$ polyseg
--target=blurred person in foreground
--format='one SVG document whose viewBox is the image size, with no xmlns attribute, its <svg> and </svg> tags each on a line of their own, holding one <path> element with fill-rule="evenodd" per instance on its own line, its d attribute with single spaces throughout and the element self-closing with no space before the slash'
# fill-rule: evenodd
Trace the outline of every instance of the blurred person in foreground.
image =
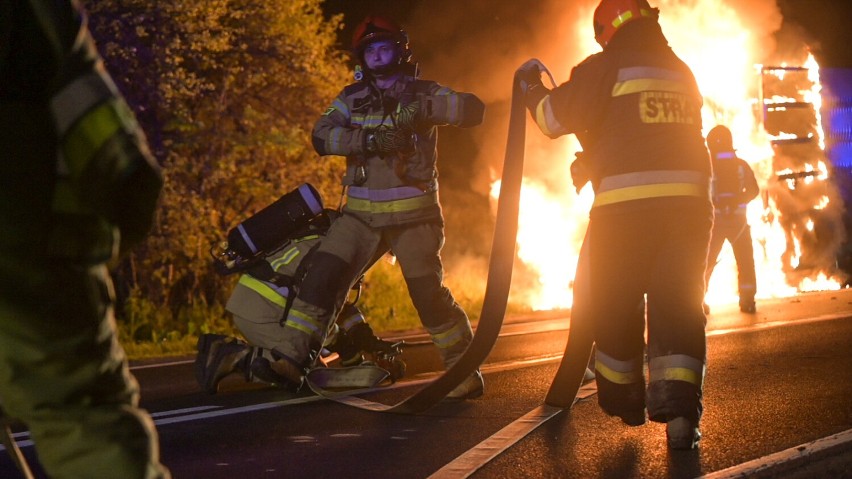
<svg viewBox="0 0 852 479">
<path fill-rule="evenodd" d="M 544 134 L 552 138 L 574 133 L 584 150 L 571 169 L 573 182 L 580 186 L 591 181 L 595 194 L 584 250 L 588 247 L 589 317 L 594 322 L 595 364 L 599 405 L 608 414 L 633 427 L 650 420 L 667 424 L 667 444 L 672 449 L 695 449 L 700 438 L 699 427 L 706 356 L 705 317 L 702 308 L 707 251 L 712 221 L 712 207 L 709 195 L 710 162 L 702 134 L 700 109 L 703 101 L 691 70 L 672 52 L 658 22 L 659 11 L 643 0 L 602 0 L 594 13 L 594 36 L 603 49 L 575 67 L 568 81 L 550 91 L 541 83 L 541 62 L 530 59 L 518 71 L 528 110 Z M 649 376 L 647 386 L 643 371 L 646 325 L 648 333 Z M 637 305 L 648 313 L 637 315 Z"/>
<path fill-rule="evenodd" d="M 733 251 L 738 271 L 738 283 L 739 307 L 742 312 L 752 314 L 756 312 L 755 296 L 756 292 L 756 278 L 752 238 L 747 218 L 747 204 L 758 196 L 759 188 L 753 171 L 747 162 L 737 156 L 734 149 L 731 131 L 723 125 L 716 125 L 707 135 L 706 142 L 712 158 L 713 170 L 711 185 L 711 191 L 715 214 L 708 255 L 708 264 L 705 274 L 705 281 L 708 285 L 725 240 L 729 242 Z M 709 307 L 705 305 L 705 311 L 709 311 Z"/>
<path fill-rule="evenodd" d="M 126 356 L 117 339 L 114 312 L 114 291 L 106 264 L 142 240 L 149 231 L 162 183 L 160 170 L 147 148 L 144 135 L 102 64 L 77 3 L 67 1 L 15 0 L 0 3 L 0 152 L 5 170 L 0 177 L 0 400 L 8 415 L 27 424 L 42 466 L 51 478 L 169 478 L 169 472 L 160 464 L 158 438 L 149 414 L 138 408 L 139 386 L 129 371 Z"/>
<path fill-rule="evenodd" d="M 291 376 L 294 383 L 322 344 L 352 285 L 377 258 L 389 251 L 398 259 L 413 304 L 447 368 L 456 363 L 472 340 L 472 328 L 467 316 L 443 282 L 443 268 L 440 252 L 444 243 L 443 215 L 438 197 L 437 148 L 437 128 L 443 125 L 470 127 L 481 124 L 485 105 L 473 94 L 456 92 L 433 81 L 417 79 L 416 65 L 412 63 L 407 34 L 395 22 L 380 16 L 369 16 L 354 29 L 353 52 L 359 64 L 356 70 L 356 82 L 345 87 L 317 122 L 313 131 L 313 144 L 318 154 L 345 156 L 347 165 L 343 180 L 346 202 L 314 256 L 300 290 L 283 324 L 289 339 L 284 356 L 292 367 L 278 373 Z M 446 396 L 450 401 L 474 398 L 483 394 L 484 386 L 481 373 L 477 371 Z"/>
</svg>

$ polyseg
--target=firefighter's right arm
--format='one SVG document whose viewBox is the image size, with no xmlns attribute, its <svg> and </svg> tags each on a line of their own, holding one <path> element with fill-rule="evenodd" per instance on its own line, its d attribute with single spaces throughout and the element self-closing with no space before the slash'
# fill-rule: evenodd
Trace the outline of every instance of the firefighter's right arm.
<svg viewBox="0 0 852 479">
<path fill-rule="evenodd" d="M 367 145 L 375 139 L 369 137 L 370 132 L 359 127 L 352 127 L 350 120 L 350 111 L 342 92 L 322 115 L 315 125 L 312 132 L 312 142 L 315 150 L 320 156 L 333 155 L 346 156 L 367 154 L 372 145 Z"/>
<path fill-rule="evenodd" d="M 78 33 L 68 38 L 74 42 L 68 45 L 60 71 L 77 71 L 76 75 L 60 78 L 59 85 L 51 100 L 51 106 L 60 136 L 60 146 L 69 175 L 60 178 L 60 185 L 64 182 L 70 183 L 82 205 L 117 227 L 120 233 L 120 253 L 143 241 L 151 228 L 157 203 L 162 186 L 162 174 L 159 166 L 149 150 L 146 138 L 132 111 L 107 72 L 91 38 L 81 12 L 73 12 Z"/>
<path fill-rule="evenodd" d="M 378 128 L 363 128 L 351 125 L 348 106 L 343 100 L 341 94 L 323 114 L 314 127 L 312 134 L 312 143 L 319 156 L 334 155 L 342 156 L 384 154 L 405 150 L 411 147 L 413 143 L 410 131 L 402 129 L 383 126 Z"/>
</svg>

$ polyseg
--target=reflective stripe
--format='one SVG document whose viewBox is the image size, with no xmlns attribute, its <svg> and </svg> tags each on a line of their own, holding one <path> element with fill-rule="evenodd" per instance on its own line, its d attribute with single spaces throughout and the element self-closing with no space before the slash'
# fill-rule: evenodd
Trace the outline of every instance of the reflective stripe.
<svg viewBox="0 0 852 479">
<path fill-rule="evenodd" d="M 693 89 L 688 85 L 682 82 L 674 81 L 651 79 L 637 79 L 617 83 L 613 86 L 612 95 L 614 97 L 650 91 L 658 91 L 688 94 L 693 93 Z"/>
<path fill-rule="evenodd" d="M 643 358 L 639 357 L 625 361 L 617 360 L 598 350 L 595 351 L 595 368 L 603 377 L 611 382 L 618 384 L 631 384 L 644 381 L 643 370 Z"/>
<path fill-rule="evenodd" d="M 348 105 L 339 97 L 334 100 L 330 109 L 334 109 L 338 111 L 346 117 L 349 118 L 350 114 Z"/>
<path fill-rule="evenodd" d="M 625 22 L 629 20 L 633 17 L 633 12 L 629 10 L 619 14 L 612 22 L 612 26 L 617 29 Z M 643 17 L 649 17 L 653 16 L 653 11 L 645 9 L 640 9 L 640 15 Z"/>
<path fill-rule="evenodd" d="M 83 114 L 91 109 L 96 105 L 114 96 L 109 84 L 102 76 L 95 72 L 92 72 L 76 79 L 65 87 L 51 99 L 51 109 L 57 124 L 57 130 L 60 136 L 64 135 L 67 131 Z"/>
<path fill-rule="evenodd" d="M 108 140 L 120 130 L 123 126 L 115 108 L 122 106 L 117 101 L 108 101 L 95 108 L 79 119 L 63 138 L 63 144 L 61 148 L 68 172 L 73 177 L 79 176 L 88 166 L 92 158 L 104 144 Z"/>
<path fill-rule="evenodd" d="M 619 189 L 597 194 L 593 203 L 593 207 L 601 206 L 614 203 L 658 197 L 687 196 L 701 197 L 706 195 L 706 190 L 698 185 L 686 183 L 661 183 L 663 184 L 644 185 Z"/>
<path fill-rule="evenodd" d="M 363 120 L 363 122 L 360 126 L 363 128 L 377 128 L 383 125 L 387 125 L 386 120 L 390 119 L 382 114 L 382 113 L 368 114 Z"/>
<path fill-rule="evenodd" d="M 330 130 L 328 137 L 326 141 L 326 149 L 329 154 L 338 154 L 343 153 L 340 147 L 341 141 L 340 141 L 343 134 L 346 130 L 342 127 L 338 127 Z"/>
<path fill-rule="evenodd" d="M 319 214 L 323 209 L 317 198 L 313 193 L 311 189 L 307 184 L 302 184 L 298 189 L 300 195 L 307 205 L 313 214 Z"/>
<path fill-rule="evenodd" d="M 703 361 L 686 355 L 676 354 L 651 358 L 649 366 L 649 382 L 668 380 L 666 381 L 685 381 L 700 387 L 702 385 L 705 372 L 705 366 Z"/>
<path fill-rule="evenodd" d="M 462 324 L 457 323 L 453 327 L 446 331 L 441 333 L 432 333 L 431 336 L 434 344 L 440 349 L 447 349 L 459 343 L 464 337 L 465 330 Z"/>
<path fill-rule="evenodd" d="M 285 327 L 289 327 L 297 330 L 309 335 L 321 337 L 321 332 L 326 328 L 307 314 L 291 309 L 284 324 Z"/>
<path fill-rule="evenodd" d="M 560 124 L 554 115 L 550 95 L 546 95 L 537 105 L 535 111 L 535 121 L 544 134 L 550 137 L 555 137 L 565 133 L 565 127 Z"/>
<path fill-rule="evenodd" d="M 447 114 L 447 123 L 453 125 L 458 124 L 461 120 L 461 116 L 459 106 L 459 97 L 455 93 L 450 95 L 444 95 L 448 97 Z"/>
<path fill-rule="evenodd" d="M 626 10 L 628 11 L 621 12 L 611 23 L 613 27 L 617 29 L 624 23 L 633 18 L 633 14 L 631 10 Z"/>
<path fill-rule="evenodd" d="M 654 67 L 631 67 L 619 69 L 617 81 L 613 86 L 612 93 L 613 97 L 648 91 L 659 91 L 689 94 L 697 94 L 695 87 L 682 72 Z"/>
<path fill-rule="evenodd" d="M 365 319 L 363 315 L 360 311 L 356 311 L 356 312 L 344 318 L 339 318 L 337 322 L 343 329 L 348 331 L 353 327 L 361 323 L 365 323 Z"/>
<path fill-rule="evenodd" d="M 732 159 L 736 158 L 736 154 L 733 152 L 722 152 L 715 154 L 715 158 L 720 159 Z"/>
<path fill-rule="evenodd" d="M 375 213 L 389 213 L 410 211 L 428 207 L 434 205 L 438 204 L 437 192 L 430 192 L 421 196 L 411 198 L 381 202 L 376 202 L 366 199 L 354 198 L 348 195 L 346 206 L 349 210 Z"/>
<path fill-rule="evenodd" d="M 282 266 L 290 264 L 300 253 L 299 248 L 295 246 L 285 252 L 279 257 L 270 262 L 272 269 L 276 271 Z"/>
<path fill-rule="evenodd" d="M 250 249 L 252 253 L 257 253 L 258 249 L 251 239 L 244 227 L 242 223 L 238 225 L 237 229 L 246 244 Z"/>
<path fill-rule="evenodd" d="M 286 307 L 287 303 L 286 297 L 289 295 L 289 289 L 285 286 L 277 287 L 272 284 L 257 279 L 249 275 L 244 274 L 240 278 L 238 283 L 254 291 L 275 304 L 281 306 L 282 308 Z"/>
<path fill-rule="evenodd" d="M 374 201 L 388 201 L 411 198 L 424 195 L 424 193 L 421 189 L 411 186 L 407 186 L 385 189 L 372 189 L 364 187 L 352 186 L 347 189 L 348 197 L 353 198 Z"/>
<path fill-rule="evenodd" d="M 599 186 L 592 207 L 627 201 L 657 197 L 682 196 L 709 197 L 709 181 L 706 176 L 697 171 L 681 170 L 656 170 L 652 171 L 637 172 L 605 177 Z"/>
</svg>

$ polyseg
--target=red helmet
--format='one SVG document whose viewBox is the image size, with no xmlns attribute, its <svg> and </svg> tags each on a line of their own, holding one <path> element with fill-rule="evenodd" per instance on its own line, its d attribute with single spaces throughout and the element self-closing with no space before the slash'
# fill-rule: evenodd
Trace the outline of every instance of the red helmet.
<svg viewBox="0 0 852 479">
<path fill-rule="evenodd" d="M 706 140 L 707 145 L 710 150 L 714 152 L 733 151 L 733 143 L 731 131 L 726 127 L 722 125 L 717 125 L 709 131 Z"/>
<path fill-rule="evenodd" d="M 648 17 L 656 20 L 659 14 L 659 10 L 650 6 L 647 0 L 602 0 L 594 12 L 593 23 L 596 41 L 603 47 L 607 45 L 618 29 L 628 22 L 644 17 Z"/>
<path fill-rule="evenodd" d="M 400 46 L 400 63 L 405 63 L 410 60 L 411 54 L 409 47 L 409 41 L 407 33 L 396 23 L 384 17 L 369 15 L 355 29 L 352 41 L 352 49 L 359 61 L 361 61 L 363 52 L 367 45 L 373 42 L 381 40 L 389 40 Z"/>
</svg>

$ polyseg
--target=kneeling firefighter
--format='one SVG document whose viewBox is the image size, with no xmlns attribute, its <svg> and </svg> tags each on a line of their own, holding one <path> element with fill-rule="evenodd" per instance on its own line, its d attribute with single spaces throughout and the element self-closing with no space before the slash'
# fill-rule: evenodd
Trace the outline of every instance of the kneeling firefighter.
<svg viewBox="0 0 852 479">
<path fill-rule="evenodd" d="M 222 379 L 232 373 L 242 373 L 247 381 L 262 382 L 293 390 L 299 389 L 304 372 L 282 358 L 281 350 L 287 350 L 283 324 L 311 258 L 337 214 L 331 210 L 324 210 L 312 217 L 315 210 L 292 206 L 304 199 L 317 198 L 315 190 L 304 185 L 232 230 L 227 243 L 241 253 L 236 265 L 216 262 L 220 274 L 242 271 L 241 275 L 226 305 L 226 310 L 232 314 L 235 324 L 247 341 L 218 334 L 205 334 L 199 338 L 196 362 L 196 377 L 203 390 L 210 394 L 215 394 Z M 376 354 L 382 352 L 392 357 L 400 352 L 398 346 L 377 338 L 354 302 L 346 304 L 323 347 L 340 355 L 340 363 L 343 367 L 358 365 L 364 361 L 364 353 Z M 262 252 L 263 245 L 277 244 L 267 252 Z M 288 220 L 295 216 L 297 221 L 291 223 L 280 216 L 286 212 Z M 253 252 L 255 256 L 252 260 L 244 261 Z M 311 207 L 319 208 L 318 202 Z"/>
</svg>

